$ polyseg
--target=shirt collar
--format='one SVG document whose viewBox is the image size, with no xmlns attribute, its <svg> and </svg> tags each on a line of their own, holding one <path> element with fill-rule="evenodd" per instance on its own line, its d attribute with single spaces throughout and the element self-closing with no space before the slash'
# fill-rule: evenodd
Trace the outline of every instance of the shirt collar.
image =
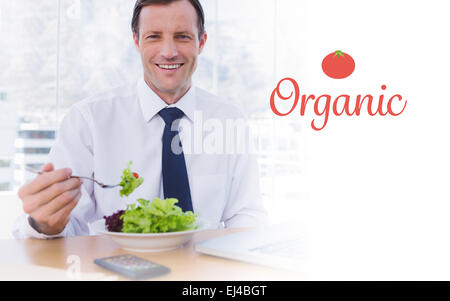
<svg viewBox="0 0 450 301">
<path fill-rule="evenodd" d="M 183 111 L 186 117 L 193 123 L 194 118 L 194 114 L 196 103 L 196 98 L 195 87 L 191 86 L 187 93 L 176 103 L 171 105 L 168 105 L 148 86 L 142 77 L 138 82 L 137 86 L 137 90 L 138 96 L 145 121 L 148 122 L 163 109 L 169 107 L 176 107 Z"/>
</svg>

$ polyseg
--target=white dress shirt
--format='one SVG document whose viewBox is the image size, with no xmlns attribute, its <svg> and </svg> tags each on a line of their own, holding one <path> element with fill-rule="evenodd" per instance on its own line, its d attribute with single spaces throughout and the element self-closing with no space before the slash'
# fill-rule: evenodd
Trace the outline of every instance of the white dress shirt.
<svg viewBox="0 0 450 301">
<path fill-rule="evenodd" d="M 169 106 L 157 94 L 152 91 L 142 78 L 137 84 L 119 88 L 87 99 L 75 104 L 62 121 L 56 140 L 50 152 L 48 160 L 57 169 L 70 167 L 73 175 L 91 176 L 106 184 L 118 184 L 129 160 L 133 162 L 131 170 L 138 173 L 144 180 L 143 184 L 127 197 L 120 197 L 119 191 L 121 187 L 110 189 L 104 189 L 90 181 L 84 180 L 81 189 L 82 195 L 79 202 L 71 214 L 70 221 L 63 231 L 58 235 L 48 236 L 37 232 L 28 222 L 28 217 L 25 213 L 17 219 L 13 231 L 14 236 L 18 238 L 47 238 L 84 235 L 90 235 L 89 224 L 126 207 L 140 198 L 152 200 L 156 197 L 163 198 L 162 175 L 162 136 L 165 124 L 157 112 Z M 218 227 L 249 227 L 267 224 L 267 213 L 262 204 L 259 183 L 258 167 L 254 155 L 247 152 L 232 151 L 236 141 L 232 139 L 224 140 L 227 135 L 219 133 L 221 128 L 225 131 L 228 122 L 235 120 L 244 120 L 244 115 L 233 105 L 199 88 L 193 87 L 175 104 L 170 106 L 177 107 L 183 111 L 185 115 L 180 122 L 180 136 L 183 146 L 194 211 L 201 218 Z"/>
</svg>

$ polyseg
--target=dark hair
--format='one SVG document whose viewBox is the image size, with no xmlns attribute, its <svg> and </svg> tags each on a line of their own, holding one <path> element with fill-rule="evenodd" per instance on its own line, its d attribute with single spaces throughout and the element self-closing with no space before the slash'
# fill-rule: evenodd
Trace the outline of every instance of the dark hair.
<svg viewBox="0 0 450 301">
<path fill-rule="evenodd" d="M 142 8 L 146 6 L 159 4 L 166 5 L 170 4 L 176 1 L 181 1 L 179 0 L 137 0 L 134 8 L 131 26 L 133 32 L 136 36 L 139 41 L 139 19 Z M 204 29 L 205 20 L 204 13 L 201 3 L 197 0 L 188 0 L 196 10 L 198 21 L 199 41 L 201 38 L 205 30 Z"/>
</svg>

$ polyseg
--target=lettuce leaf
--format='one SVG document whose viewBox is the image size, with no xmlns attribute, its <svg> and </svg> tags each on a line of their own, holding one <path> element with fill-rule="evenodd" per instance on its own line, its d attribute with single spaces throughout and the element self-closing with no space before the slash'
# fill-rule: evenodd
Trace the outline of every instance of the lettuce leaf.
<svg viewBox="0 0 450 301">
<path fill-rule="evenodd" d="M 143 183 L 144 179 L 140 177 L 136 178 L 131 171 L 130 168 L 132 161 L 129 161 L 128 166 L 123 172 L 122 176 L 121 177 L 122 180 L 119 185 L 123 188 L 120 191 L 120 195 L 121 197 L 130 195 L 131 193 Z"/>
<path fill-rule="evenodd" d="M 196 222 L 197 214 L 195 214 L 191 211 L 183 212 L 181 208 L 175 205 L 179 201 L 174 198 L 170 198 L 163 200 L 155 198 L 153 202 L 143 199 L 138 199 L 137 204 L 132 204 L 127 206 L 127 209 L 121 217 L 123 220 L 123 225 L 122 232 L 129 233 L 157 233 L 174 232 L 190 230 L 199 228 Z"/>
</svg>

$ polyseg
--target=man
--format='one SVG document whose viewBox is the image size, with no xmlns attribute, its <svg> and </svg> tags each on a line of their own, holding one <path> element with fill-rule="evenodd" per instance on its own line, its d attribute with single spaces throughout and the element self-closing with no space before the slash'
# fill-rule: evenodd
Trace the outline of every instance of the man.
<svg viewBox="0 0 450 301">
<path fill-rule="evenodd" d="M 132 24 L 134 44 L 142 59 L 144 77 L 135 86 L 119 88 L 80 102 L 74 105 L 61 124 L 58 137 L 49 155 L 49 163 L 43 167 L 43 173 L 21 188 L 18 194 L 23 203 L 24 214 L 16 223 L 13 233 L 18 238 L 48 238 L 89 234 L 89 223 L 111 214 L 140 198 L 152 200 L 156 197 L 177 197 L 183 210 L 192 210 L 211 223 L 228 227 L 240 227 L 257 226 L 266 222 L 266 213 L 261 203 L 256 160 L 249 153 L 188 153 L 190 133 L 202 120 L 215 120 L 223 124 L 228 120 L 243 118 L 242 114 L 232 105 L 206 92 L 191 85 L 191 79 L 197 65 L 197 60 L 207 41 L 202 8 L 198 0 L 138 0 L 135 6 Z M 118 184 L 123 169 L 129 160 L 133 161 L 132 169 L 144 178 L 144 183 L 128 198 L 120 198 L 118 189 L 103 189 L 90 181 L 69 177 L 73 175 L 91 176 L 106 184 Z"/>
</svg>

